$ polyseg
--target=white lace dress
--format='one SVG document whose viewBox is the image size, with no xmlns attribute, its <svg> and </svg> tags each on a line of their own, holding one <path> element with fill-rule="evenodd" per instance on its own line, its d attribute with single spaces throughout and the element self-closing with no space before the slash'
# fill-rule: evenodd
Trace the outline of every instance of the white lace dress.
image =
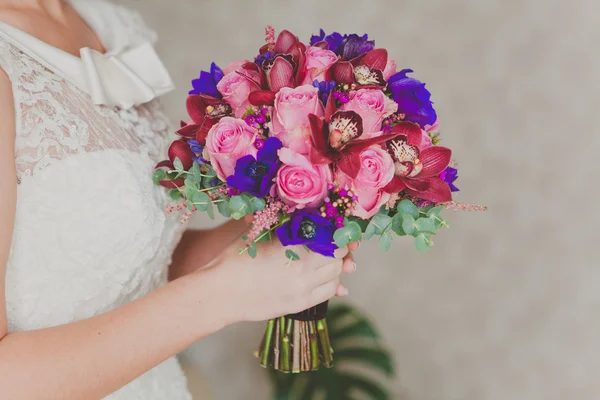
<svg viewBox="0 0 600 400">
<path fill-rule="evenodd" d="M 102 0 L 72 0 L 73 6 L 96 32 L 110 53 L 105 56 L 83 48 L 81 58 L 71 56 L 5 24 L 0 24 L 0 65 L 12 82 L 16 113 L 16 161 L 18 182 L 16 221 L 6 276 L 6 297 L 9 332 L 50 327 L 88 318 L 109 311 L 147 294 L 166 283 L 166 269 L 184 228 L 176 215 L 165 215 L 167 199 L 163 190 L 153 184 L 151 177 L 155 163 L 165 157 L 170 125 L 159 103 L 152 98 L 170 89 L 170 81 L 150 45 L 155 35 L 146 28 L 137 14 Z M 185 379 L 176 359 L 172 358 L 110 395 L 108 399 L 181 400 L 190 398 Z M 132 89 L 118 91 L 129 84 Z"/>
</svg>

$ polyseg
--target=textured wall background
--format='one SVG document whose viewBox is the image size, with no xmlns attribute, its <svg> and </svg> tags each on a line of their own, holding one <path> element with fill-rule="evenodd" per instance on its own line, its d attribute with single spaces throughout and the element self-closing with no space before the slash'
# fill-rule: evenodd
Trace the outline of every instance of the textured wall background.
<svg viewBox="0 0 600 400">
<path fill-rule="evenodd" d="M 597 109 L 600 105 L 600 51 L 600 4 L 595 0 L 534 0 L 380 1 L 336 0 L 275 1 L 129 0 L 124 4 L 139 8 L 161 37 L 158 47 L 179 88 L 165 100 L 173 119 L 184 118 L 184 101 L 190 79 L 213 60 L 222 65 L 243 57 L 252 57 L 263 39 L 263 27 L 269 23 L 294 31 L 305 40 L 320 27 L 343 32 L 369 32 L 380 46 L 389 48 L 401 67 L 415 69 L 417 78 L 427 81 L 442 121 L 443 143 L 452 148 L 460 164 L 459 201 L 486 203 L 490 209 L 486 214 L 452 214 L 453 227 L 439 235 L 436 248 L 424 255 L 414 252 L 411 243 L 399 240 L 391 252 L 381 255 L 374 244 L 365 244 L 357 254 L 358 273 L 347 281 L 352 300 L 374 315 L 398 362 L 399 381 L 393 383 L 397 400 L 596 400 L 600 398 L 600 264 L 596 256 L 599 213 Z M 215 399 L 268 399 L 268 380 L 251 355 L 263 325 L 237 325 L 192 347 L 184 357 L 200 367 L 208 390 Z"/>
</svg>

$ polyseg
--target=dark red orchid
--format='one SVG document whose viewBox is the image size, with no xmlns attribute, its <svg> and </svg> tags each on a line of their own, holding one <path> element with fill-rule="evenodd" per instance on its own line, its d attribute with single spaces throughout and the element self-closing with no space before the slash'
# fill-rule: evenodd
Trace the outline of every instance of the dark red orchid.
<svg viewBox="0 0 600 400">
<path fill-rule="evenodd" d="M 409 195 L 436 203 L 452 201 L 450 186 L 440 178 L 439 174 L 446 169 L 451 160 L 451 149 L 439 146 L 432 146 L 420 151 L 418 146 L 422 139 L 422 131 L 418 131 L 405 133 L 388 142 L 386 146 L 395 163 L 395 178 L 383 189 L 389 193 L 398 193 L 404 190 Z"/>
<path fill-rule="evenodd" d="M 255 63 L 248 63 L 243 67 L 248 70 L 258 72 L 259 77 L 255 79 L 248 77 L 262 89 L 252 93 L 249 97 L 249 102 L 255 106 L 270 105 L 274 103 L 275 95 L 282 87 L 296 87 L 304 78 L 306 72 L 304 67 L 306 47 L 295 35 L 285 29 L 279 35 L 276 40 L 274 50 L 271 52 L 272 58 L 264 60 L 260 66 Z M 267 52 L 267 48 L 263 47 L 260 52 L 263 54 Z"/>
<path fill-rule="evenodd" d="M 335 163 L 340 170 L 353 179 L 357 177 L 361 167 L 360 152 L 371 146 L 384 143 L 397 137 L 403 133 L 421 129 L 417 125 L 410 123 L 401 123 L 394 132 L 367 139 L 357 139 L 363 134 L 362 119 L 355 111 L 337 111 L 332 115 L 329 123 L 313 114 L 309 115 L 311 127 L 312 147 L 310 151 L 310 159 L 313 164 L 328 164 Z"/>
<path fill-rule="evenodd" d="M 200 144 L 204 144 L 209 130 L 214 125 L 224 116 L 231 114 L 232 110 L 230 105 L 222 100 L 205 95 L 190 95 L 186 102 L 187 111 L 192 121 L 190 124 L 183 123 L 181 128 L 175 133 L 186 139 L 196 139 Z"/>
<path fill-rule="evenodd" d="M 194 154 L 191 150 L 189 145 L 185 139 L 180 139 L 173 142 L 169 148 L 168 153 L 169 160 L 165 160 L 158 163 L 155 167 L 156 170 L 162 168 L 171 171 L 175 169 L 174 164 L 176 158 L 178 158 L 182 163 L 184 169 L 188 170 L 192 167 Z M 184 186 L 184 179 L 176 179 L 174 180 L 159 180 L 158 182 L 161 186 L 172 189 Z"/>
<path fill-rule="evenodd" d="M 380 88 L 386 85 L 383 73 L 388 60 L 388 54 L 386 49 L 375 49 L 351 60 L 346 60 L 342 59 L 332 66 L 328 72 L 330 79 L 335 81 L 339 84 L 356 84 L 362 87 L 368 87 L 370 86 Z"/>
</svg>

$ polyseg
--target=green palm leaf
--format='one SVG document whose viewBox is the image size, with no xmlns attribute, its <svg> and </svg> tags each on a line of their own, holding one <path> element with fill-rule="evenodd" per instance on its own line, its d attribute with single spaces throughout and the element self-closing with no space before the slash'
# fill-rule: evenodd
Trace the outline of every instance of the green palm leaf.
<svg viewBox="0 0 600 400">
<path fill-rule="evenodd" d="M 273 400 L 312 400 L 318 397 L 327 400 L 334 400 L 351 399 L 356 393 L 360 393 L 374 400 L 386 400 L 390 398 L 388 390 L 376 379 L 372 378 L 373 374 L 365 375 L 347 371 L 353 366 L 362 366 L 364 370 L 378 371 L 388 377 L 394 377 L 394 368 L 391 354 L 383 347 L 381 339 L 374 326 L 366 317 L 355 308 L 346 304 L 331 307 L 327 315 L 331 341 L 334 351 L 335 367 L 331 369 L 322 369 L 318 371 L 299 374 L 285 374 L 275 371 L 270 371 L 273 385 Z"/>
</svg>

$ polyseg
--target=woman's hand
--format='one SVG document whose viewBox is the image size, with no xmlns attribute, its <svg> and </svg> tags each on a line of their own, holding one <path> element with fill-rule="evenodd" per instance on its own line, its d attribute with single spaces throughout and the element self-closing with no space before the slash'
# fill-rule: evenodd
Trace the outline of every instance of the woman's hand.
<svg viewBox="0 0 600 400">
<path fill-rule="evenodd" d="M 221 289 L 230 293 L 226 310 L 232 318 L 232 322 L 243 321 L 260 321 L 302 311 L 328 300 L 336 295 L 343 296 L 349 292 L 340 282 L 340 272 L 352 273 L 356 268 L 348 249 L 337 249 L 335 258 L 326 257 L 306 250 L 299 251 L 300 259 L 291 263 L 285 256 L 285 248 L 276 240 L 272 243 L 259 244 L 258 257 L 253 259 L 245 255 L 240 256 L 237 251 L 244 243 L 238 242 L 226 249 L 210 272 L 220 275 L 224 284 Z M 350 248 L 356 249 L 359 244 L 353 244 Z"/>
</svg>

